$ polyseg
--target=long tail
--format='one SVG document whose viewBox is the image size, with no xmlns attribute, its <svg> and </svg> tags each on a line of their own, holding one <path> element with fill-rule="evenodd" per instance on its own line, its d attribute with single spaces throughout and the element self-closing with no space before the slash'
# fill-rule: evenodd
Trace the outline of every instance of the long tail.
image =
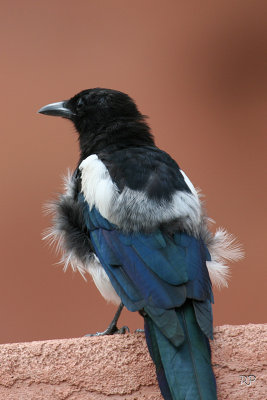
<svg viewBox="0 0 267 400">
<path fill-rule="evenodd" d="M 177 316 L 184 332 L 184 341 L 179 347 L 175 347 L 161 332 L 157 326 L 150 317 L 145 317 L 145 329 L 147 344 L 152 358 L 155 364 L 158 381 L 161 392 L 165 400 L 217 400 L 216 383 L 211 364 L 211 353 L 208 339 L 202 332 L 196 320 L 192 302 L 188 302 L 176 310 Z"/>
</svg>

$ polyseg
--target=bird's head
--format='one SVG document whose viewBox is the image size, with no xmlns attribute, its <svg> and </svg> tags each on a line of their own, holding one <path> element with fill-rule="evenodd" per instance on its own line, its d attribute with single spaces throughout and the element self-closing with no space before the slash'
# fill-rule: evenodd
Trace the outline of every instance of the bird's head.
<svg viewBox="0 0 267 400">
<path fill-rule="evenodd" d="M 49 104 L 41 108 L 38 112 L 45 115 L 60 116 L 69 119 L 73 122 L 79 134 L 81 134 L 99 126 L 107 125 L 117 120 L 126 119 L 141 119 L 143 116 L 138 110 L 133 100 L 126 94 L 122 92 L 110 89 L 95 88 L 81 91 L 69 100 Z"/>
<path fill-rule="evenodd" d="M 145 143 L 148 141 L 152 144 L 153 140 L 148 127 L 144 120 L 144 116 L 139 111 L 134 101 L 126 94 L 122 92 L 110 89 L 95 88 L 81 91 L 73 97 L 67 100 L 49 104 L 41 108 L 38 112 L 45 115 L 58 116 L 69 119 L 73 122 L 78 133 L 81 147 L 82 153 L 87 153 L 95 150 L 96 145 L 102 149 L 104 145 L 116 142 L 118 143 L 126 139 L 131 142 L 139 139 Z"/>
</svg>

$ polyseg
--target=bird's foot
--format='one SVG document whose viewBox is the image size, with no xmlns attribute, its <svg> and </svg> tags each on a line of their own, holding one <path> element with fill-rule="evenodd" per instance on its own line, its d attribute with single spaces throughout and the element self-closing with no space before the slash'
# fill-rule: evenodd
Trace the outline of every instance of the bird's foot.
<svg viewBox="0 0 267 400">
<path fill-rule="evenodd" d="M 115 332 L 115 334 L 121 334 L 130 333 L 130 329 L 126 326 L 124 326 L 122 327 Z"/>
<path fill-rule="evenodd" d="M 114 317 L 110 324 L 106 330 L 102 332 L 98 332 L 94 334 L 86 334 L 85 336 L 91 337 L 96 336 L 101 336 L 117 334 L 125 334 L 126 332 L 130 332 L 129 328 L 126 326 L 121 327 L 123 328 L 118 329 L 117 327 L 117 323 L 122 310 L 124 306 L 123 303 L 121 303 L 118 308 Z"/>
<path fill-rule="evenodd" d="M 138 333 L 144 333 L 145 332 L 144 329 L 137 329 L 133 332 Z"/>
<path fill-rule="evenodd" d="M 118 329 L 116 325 L 114 326 L 109 326 L 105 331 L 101 332 L 97 332 L 94 334 L 87 334 L 84 336 L 88 337 L 101 336 L 117 334 L 123 334 L 131 332 L 127 326 L 124 326 L 119 329 Z"/>
</svg>

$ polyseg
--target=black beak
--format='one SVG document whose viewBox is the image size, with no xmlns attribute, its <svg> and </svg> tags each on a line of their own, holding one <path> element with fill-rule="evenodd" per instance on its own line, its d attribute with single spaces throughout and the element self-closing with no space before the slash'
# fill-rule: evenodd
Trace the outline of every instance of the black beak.
<svg viewBox="0 0 267 400">
<path fill-rule="evenodd" d="M 66 102 L 64 101 L 60 102 L 58 102 L 49 104 L 39 109 L 38 113 L 54 116 L 59 116 L 70 119 L 75 115 L 72 111 L 65 106 Z"/>
</svg>

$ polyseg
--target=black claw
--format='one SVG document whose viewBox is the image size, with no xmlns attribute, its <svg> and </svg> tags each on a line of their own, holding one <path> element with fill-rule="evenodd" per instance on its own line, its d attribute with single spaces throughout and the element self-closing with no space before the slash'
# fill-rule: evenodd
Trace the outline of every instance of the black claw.
<svg viewBox="0 0 267 400">
<path fill-rule="evenodd" d="M 108 335 L 119 334 L 125 334 L 126 332 L 129 333 L 130 331 L 128 327 L 126 326 L 121 327 L 123 328 L 118 329 L 117 326 L 109 326 L 105 331 L 101 332 L 97 332 L 94 334 L 87 334 L 84 336 L 89 337 L 96 337 Z"/>
<path fill-rule="evenodd" d="M 130 331 L 128 327 L 127 326 L 123 326 L 123 327 L 119 329 L 114 333 L 117 334 L 121 334 L 130 333 Z"/>
</svg>

